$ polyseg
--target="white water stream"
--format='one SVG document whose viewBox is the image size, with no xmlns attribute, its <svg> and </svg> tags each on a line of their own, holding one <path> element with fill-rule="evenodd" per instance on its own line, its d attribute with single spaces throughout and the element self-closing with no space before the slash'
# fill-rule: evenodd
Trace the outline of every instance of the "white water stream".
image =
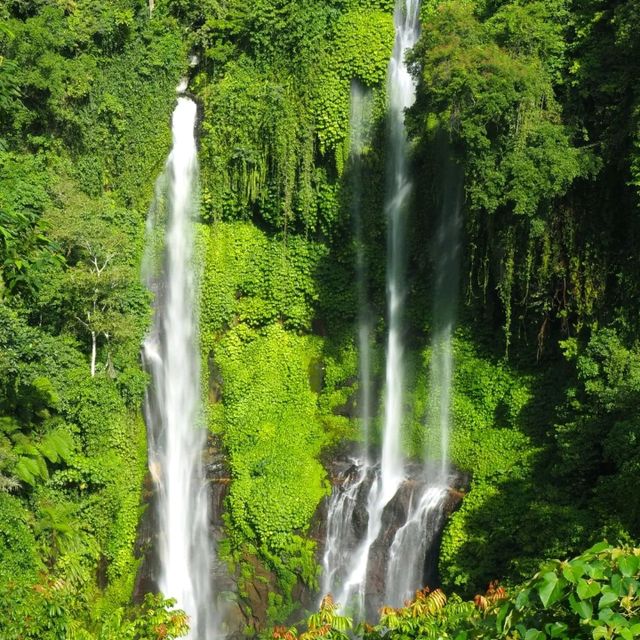
<svg viewBox="0 0 640 640">
<path fill-rule="evenodd" d="M 178 607 L 184 609 L 190 618 L 190 640 L 209 640 L 215 636 L 211 574 L 212 549 L 209 540 L 209 494 L 204 475 L 202 457 L 206 442 L 206 432 L 201 423 L 198 338 L 193 257 L 193 218 L 197 210 L 197 182 L 198 168 L 195 132 L 197 105 L 186 96 L 180 96 L 172 118 L 173 147 L 167 161 L 164 175 L 159 179 L 156 200 L 149 215 L 146 278 L 149 287 L 155 294 L 155 311 L 152 329 L 144 344 L 144 361 L 153 381 L 147 394 L 146 416 L 149 435 L 149 467 L 157 488 L 157 505 L 159 525 L 159 564 L 158 587 L 166 597 L 176 598 Z"/>
<path fill-rule="evenodd" d="M 428 478 L 431 482 L 444 484 L 449 476 L 449 436 L 451 429 L 451 395 L 454 365 L 452 341 L 457 313 L 461 246 L 460 241 L 462 222 L 462 179 L 460 169 L 452 158 L 446 158 L 444 163 L 443 188 L 443 196 L 437 230 L 431 250 L 434 266 L 433 319 L 432 351 L 430 365 L 430 383 L 428 427 L 437 430 L 439 444 L 440 464 L 434 469 L 427 468 Z"/>
<path fill-rule="evenodd" d="M 367 572 L 371 548 L 380 534 L 384 508 L 394 496 L 405 478 L 401 441 L 403 416 L 404 382 L 403 315 L 406 291 L 406 250 L 405 246 L 406 220 L 412 188 L 408 167 L 408 142 L 404 124 L 405 111 L 415 101 L 415 86 L 405 63 L 405 54 L 416 44 L 419 34 L 419 0 L 398 0 L 394 14 L 396 37 L 388 75 L 388 90 L 390 99 L 389 130 L 388 194 L 385 208 L 388 228 L 387 268 L 388 332 L 384 406 L 385 411 L 380 464 L 375 470 L 367 502 L 368 523 L 366 535 L 355 550 L 347 557 L 347 566 L 340 589 L 335 595 L 338 602 L 361 619 L 366 613 Z M 337 509 L 351 504 L 357 488 L 354 482 L 333 506 Z M 360 472 L 360 484 L 366 475 L 367 462 Z M 332 513 L 333 517 L 344 519 L 345 513 Z"/>
<path fill-rule="evenodd" d="M 412 496 L 412 502 L 406 522 L 398 531 L 390 548 L 385 585 L 385 602 L 392 606 L 399 606 L 423 585 L 425 555 L 442 525 L 444 503 L 450 486 L 449 451 L 453 373 L 453 357 L 452 338 L 457 309 L 459 279 L 462 183 L 459 172 L 452 159 L 447 158 L 444 164 L 443 195 L 436 232 L 431 250 L 434 266 L 433 306 L 429 396 L 427 428 L 436 432 L 430 442 L 439 442 L 439 459 L 433 460 L 429 451 L 425 451 L 424 488 L 421 496 Z"/>
</svg>

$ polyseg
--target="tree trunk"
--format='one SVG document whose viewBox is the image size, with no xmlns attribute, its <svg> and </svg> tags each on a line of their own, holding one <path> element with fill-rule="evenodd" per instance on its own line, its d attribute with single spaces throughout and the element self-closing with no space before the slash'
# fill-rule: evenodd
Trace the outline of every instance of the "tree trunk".
<svg viewBox="0 0 640 640">
<path fill-rule="evenodd" d="M 97 337 L 95 331 L 91 331 L 92 342 L 91 365 L 91 377 L 95 376 L 96 365 L 97 345 Z"/>
</svg>

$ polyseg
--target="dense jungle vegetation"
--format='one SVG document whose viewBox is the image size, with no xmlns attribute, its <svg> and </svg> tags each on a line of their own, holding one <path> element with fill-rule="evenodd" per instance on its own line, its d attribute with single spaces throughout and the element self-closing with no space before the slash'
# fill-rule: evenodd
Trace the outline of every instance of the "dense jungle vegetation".
<svg viewBox="0 0 640 640">
<path fill-rule="evenodd" d="M 371 140 L 363 158 L 365 231 L 370 303 L 377 316 L 374 369 L 379 393 L 383 382 L 385 319 L 385 78 L 394 36 L 391 0 L 158 0 L 151 6 L 138 0 L 5 0 L 0 7 L 0 604 L 0 639 L 175 638 L 185 631 L 185 616 L 167 610 L 162 595 L 131 603 L 143 551 L 135 546 L 149 491 L 142 403 L 147 382 L 138 357 L 153 302 L 139 281 L 147 211 L 170 144 L 169 119 L 179 78 L 189 72 L 191 90 L 201 106 L 199 251 L 201 349 L 210 444 L 224 452 L 232 479 L 224 510 L 226 537 L 217 549 L 237 581 L 236 599 L 247 618 L 247 634 L 302 618 L 301 595 L 318 587 L 316 544 L 308 531 L 319 504 L 331 489 L 323 463 L 345 442 L 359 439 L 355 330 L 358 301 L 353 275 L 356 251 L 350 210 L 349 97 L 352 80 L 372 91 Z M 640 523 L 640 264 L 640 2 L 636 0 L 423 0 L 422 35 L 409 60 L 417 83 L 417 102 L 407 115 L 415 188 L 411 222 L 406 335 L 410 364 L 405 453 L 417 456 L 434 437 L 425 427 L 433 301 L 431 249 L 443 192 L 445 155 L 453 155 L 464 174 L 464 237 L 453 405 L 452 462 L 471 477 L 467 494 L 446 527 L 440 557 L 441 591 L 420 594 L 406 609 L 382 611 L 381 626 L 360 630 L 365 637 L 633 638 L 640 634 L 637 594 Z M 305 633 L 343 637 L 349 626 L 327 602 Z M 251 584 L 257 581 L 269 587 L 265 615 L 252 611 Z M 466 601 L 499 579 L 485 600 Z M 297 632 L 279 626 L 275 636 L 291 640 Z"/>
</svg>

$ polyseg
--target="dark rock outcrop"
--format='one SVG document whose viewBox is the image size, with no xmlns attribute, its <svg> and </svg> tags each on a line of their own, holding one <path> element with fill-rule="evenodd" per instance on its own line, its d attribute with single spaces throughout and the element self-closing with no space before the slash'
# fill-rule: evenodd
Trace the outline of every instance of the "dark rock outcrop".
<svg viewBox="0 0 640 640">
<path fill-rule="evenodd" d="M 428 487 L 423 464 L 409 463 L 406 468 L 407 476 L 390 502 L 386 505 L 382 515 L 382 525 L 379 535 L 370 548 L 366 584 L 366 614 L 369 619 L 376 619 L 378 609 L 385 604 L 385 593 L 391 546 L 399 529 L 406 523 L 412 509 Z M 436 587 L 439 583 L 438 560 L 443 530 L 449 516 L 458 508 L 470 481 L 468 476 L 452 468 L 449 480 L 449 489 L 439 506 L 439 511 L 431 529 L 424 532 L 426 549 L 422 571 L 424 586 Z M 367 507 L 370 490 L 379 470 L 373 466 L 359 488 L 356 505 L 353 511 L 348 543 L 354 552 L 367 535 L 368 517 Z M 348 448 L 329 462 L 327 466 L 334 492 L 341 492 L 351 485 L 358 471 L 353 462 L 357 448 L 352 450 Z M 317 558 L 321 564 L 325 549 L 329 498 L 327 498 L 319 508 L 314 519 L 314 537 L 318 542 Z"/>
</svg>

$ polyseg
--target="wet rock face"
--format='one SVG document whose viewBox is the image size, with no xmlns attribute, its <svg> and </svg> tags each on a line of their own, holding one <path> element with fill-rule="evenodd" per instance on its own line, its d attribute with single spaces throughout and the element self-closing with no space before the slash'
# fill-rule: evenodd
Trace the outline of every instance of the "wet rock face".
<svg viewBox="0 0 640 640">
<path fill-rule="evenodd" d="M 370 548 L 366 579 L 365 615 L 367 620 L 375 620 L 380 607 L 390 603 L 388 579 L 392 545 L 399 531 L 415 513 L 417 505 L 429 486 L 425 479 L 423 465 L 410 463 L 407 467 L 407 477 L 391 500 L 384 508 L 380 533 Z M 431 516 L 431 527 L 426 527 L 419 535 L 423 537 L 420 542 L 425 550 L 420 562 L 421 566 L 412 568 L 422 580 L 421 586 L 436 587 L 439 583 L 437 566 L 443 530 L 447 519 L 458 507 L 469 484 L 469 477 L 453 469 L 449 481 L 449 488 L 439 502 L 437 512 Z M 360 485 L 352 513 L 350 526 L 344 527 L 348 534 L 343 536 L 342 541 L 348 548 L 340 551 L 344 555 L 353 554 L 366 537 L 368 521 L 368 502 L 370 490 L 378 472 L 377 467 L 372 467 Z M 333 485 L 334 499 L 353 485 L 354 480 L 361 472 L 354 463 L 351 451 L 347 451 L 329 463 L 328 468 Z M 318 545 L 317 560 L 322 564 L 327 540 L 327 518 L 330 498 L 327 498 L 316 514 L 314 529 Z"/>
<path fill-rule="evenodd" d="M 215 555 L 212 570 L 218 616 L 227 638 L 244 638 L 248 629 L 260 630 L 266 626 L 269 591 L 276 591 L 276 577 L 255 557 L 247 556 L 243 559 L 245 565 L 251 568 L 252 578 L 244 582 L 239 576 L 230 573 L 226 564 Z M 422 465 L 408 465 L 407 478 L 383 511 L 381 532 L 371 548 L 366 579 L 366 616 L 370 621 L 376 618 L 380 606 L 389 602 L 385 594 L 391 546 L 398 531 L 406 522 L 417 497 L 423 492 L 426 486 Z M 372 466 L 362 479 L 361 470 L 354 462 L 358 447 L 342 449 L 325 463 L 335 492 L 344 492 L 358 482 L 355 501 L 344 539 L 347 554 L 352 554 L 366 536 L 369 518 L 367 505 L 372 485 L 376 478 L 377 468 Z M 143 560 L 136 581 L 134 601 L 141 602 L 145 593 L 157 591 L 157 515 L 154 506 L 154 487 L 150 475 L 145 485 L 146 510 L 141 520 L 135 554 Z M 210 438 L 205 456 L 206 477 L 209 483 L 211 506 L 210 536 L 215 546 L 225 537 L 223 518 L 224 503 L 229 491 L 230 474 L 219 444 L 215 438 Z M 435 532 L 424 532 L 429 536 L 422 571 L 424 585 L 438 586 L 437 564 L 443 528 L 449 515 L 457 509 L 469 484 L 469 477 L 454 470 L 450 479 L 450 488 L 442 502 L 442 519 Z M 311 524 L 309 536 L 317 542 L 317 561 L 322 565 L 326 541 L 329 497 L 319 505 Z M 299 583 L 294 589 L 293 597 L 302 609 L 315 610 L 322 595 Z"/>
</svg>

